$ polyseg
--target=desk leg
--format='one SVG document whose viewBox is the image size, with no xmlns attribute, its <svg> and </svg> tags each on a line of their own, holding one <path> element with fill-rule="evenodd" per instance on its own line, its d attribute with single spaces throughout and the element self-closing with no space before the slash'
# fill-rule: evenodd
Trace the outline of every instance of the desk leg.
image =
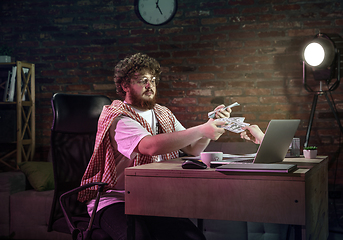
<svg viewBox="0 0 343 240">
<path fill-rule="evenodd" d="M 294 230 L 295 240 L 301 240 L 302 238 L 302 234 L 301 227 L 300 225 L 296 225 L 292 227 L 294 228 Z"/>
<path fill-rule="evenodd" d="M 133 215 L 127 215 L 127 239 L 130 240 L 135 240 L 135 216 Z"/>
<path fill-rule="evenodd" d="M 203 232 L 203 221 L 205 220 L 201 219 L 197 219 L 197 226 L 200 231 Z"/>
</svg>

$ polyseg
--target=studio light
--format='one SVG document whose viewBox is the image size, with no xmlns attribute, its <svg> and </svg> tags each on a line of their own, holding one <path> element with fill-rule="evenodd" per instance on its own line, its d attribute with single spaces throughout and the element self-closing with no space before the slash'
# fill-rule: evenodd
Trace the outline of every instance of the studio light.
<svg viewBox="0 0 343 240">
<path fill-rule="evenodd" d="M 310 66 L 320 69 L 326 68 L 331 66 L 334 61 L 335 55 L 335 47 L 334 43 L 329 36 L 322 34 L 318 34 L 315 39 L 305 46 L 303 54 L 304 59 L 306 63 Z"/>
<path fill-rule="evenodd" d="M 318 97 L 318 96 L 323 95 L 325 96 L 332 112 L 342 132 L 343 132 L 343 129 L 335 107 L 334 101 L 328 97 L 327 93 L 335 90 L 339 86 L 342 71 L 343 49 L 343 39 L 337 34 L 331 34 L 319 33 L 309 42 L 305 45 L 302 52 L 303 64 L 303 84 L 305 89 L 310 92 L 315 92 L 314 96 L 311 111 L 304 147 L 308 146 L 309 139 Z M 314 81 L 319 81 L 319 90 L 314 91 L 307 81 L 307 66 L 311 69 Z M 322 85 L 324 81 L 327 87 L 323 91 Z M 330 81 L 334 80 L 333 83 Z"/>
<path fill-rule="evenodd" d="M 305 47 L 304 52 L 304 56 L 303 56 L 306 63 L 311 66 L 316 67 L 323 63 L 323 62 L 325 58 L 325 51 L 323 47 L 323 46 L 318 43 L 314 42 L 312 42 Z"/>
</svg>

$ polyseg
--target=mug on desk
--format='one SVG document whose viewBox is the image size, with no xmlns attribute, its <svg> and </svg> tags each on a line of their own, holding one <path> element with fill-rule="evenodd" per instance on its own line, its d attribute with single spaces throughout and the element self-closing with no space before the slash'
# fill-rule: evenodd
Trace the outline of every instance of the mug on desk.
<svg viewBox="0 0 343 240">
<path fill-rule="evenodd" d="M 223 158 L 223 152 L 202 152 L 200 156 L 201 156 L 201 161 L 207 165 L 209 167 L 210 167 L 211 161 L 221 161 Z"/>
</svg>

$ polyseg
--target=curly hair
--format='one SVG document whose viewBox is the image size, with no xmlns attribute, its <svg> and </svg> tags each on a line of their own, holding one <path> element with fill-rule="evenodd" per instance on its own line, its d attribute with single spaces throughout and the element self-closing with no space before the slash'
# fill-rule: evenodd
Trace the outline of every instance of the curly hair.
<svg viewBox="0 0 343 240">
<path fill-rule="evenodd" d="M 156 59 L 152 58 L 145 54 L 137 53 L 133 55 L 122 60 L 115 66 L 114 71 L 114 81 L 116 85 L 117 93 L 124 99 L 126 94 L 122 87 L 122 83 L 129 84 L 131 79 L 136 72 L 143 74 L 148 72 L 157 78 L 156 84 L 157 84 L 161 73 L 160 65 Z"/>
</svg>

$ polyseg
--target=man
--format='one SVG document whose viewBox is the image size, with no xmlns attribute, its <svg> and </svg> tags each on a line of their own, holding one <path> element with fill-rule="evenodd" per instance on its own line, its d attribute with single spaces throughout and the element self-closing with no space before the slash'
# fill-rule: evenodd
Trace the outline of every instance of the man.
<svg viewBox="0 0 343 240">
<path fill-rule="evenodd" d="M 204 124 L 187 129 L 182 126 L 169 109 L 156 103 L 156 88 L 161 72 L 159 63 L 146 55 L 138 53 L 119 62 L 115 68 L 114 80 L 119 94 L 123 97 L 124 102 L 116 100 L 109 106 L 105 106 L 99 119 L 97 136 L 93 155 L 83 177 L 81 185 L 92 182 L 104 182 L 108 183 L 100 200 L 95 221 L 114 239 L 126 239 L 126 217 L 124 211 L 124 169 L 128 167 L 176 158 L 180 150 L 190 155 L 198 155 L 204 150 L 211 140 L 216 140 L 226 131 L 220 127 L 225 122 L 210 119 Z M 205 239 L 202 234 L 189 219 L 153 217 L 142 217 L 136 220 L 136 239 Z M 79 194 L 79 201 L 87 201 L 89 214 L 94 206 L 95 187 L 84 191 Z M 217 106 L 217 118 L 230 116 L 231 109 L 223 110 L 224 105 Z"/>
</svg>

